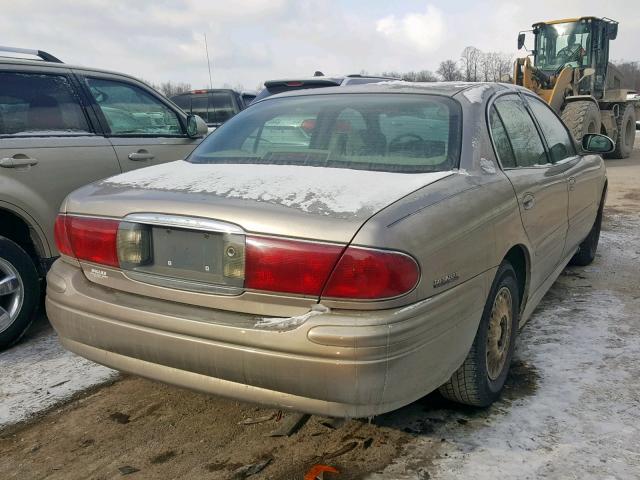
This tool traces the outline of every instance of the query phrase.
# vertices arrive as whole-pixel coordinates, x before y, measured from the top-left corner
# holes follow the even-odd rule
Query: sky
[[[620,21],[618,38],[611,44],[611,58],[640,61],[640,0],[497,0],[493,1],[453,0],[395,0],[169,0],[0,0],[0,45],[46,50],[67,63],[124,72],[155,83],[166,81],[187,82],[197,89],[210,85],[203,35],[208,39],[214,87],[232,84],[252,91],[268,79],[308,76],[318,69],[326,74],[377,73],[385,71],[436,70],[440,61],[450,58],[457,59],[465,46],[472,45],[484,51],[499,51],[516,55],[516,35],[536,21],[585,15],[604,16]]]

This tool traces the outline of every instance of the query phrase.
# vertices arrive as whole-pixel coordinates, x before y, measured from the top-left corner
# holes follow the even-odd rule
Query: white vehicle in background
[[[627,100],[632,100],[638,102],[640,105],[640,93],[633,91],[629,91],[627,95]],[[640,130],[640,120],[639,118],[636,122],[636,130]]]

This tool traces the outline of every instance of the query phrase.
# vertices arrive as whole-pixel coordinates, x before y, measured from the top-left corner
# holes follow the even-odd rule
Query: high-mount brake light
[[[304,85],[304,82],[300,81],[289,81],[291,82],[286,82],[285,85],[289,87],[300,87]]]

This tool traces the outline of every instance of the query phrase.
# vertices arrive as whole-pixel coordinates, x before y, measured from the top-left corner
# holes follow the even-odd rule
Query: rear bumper
[[[488,272],[435,297],[404,308],[379,311],[335,311],[310,316],[302,324],[277,330],[256,328],[256,316],[189,306],[117,291],[89,282],[80,269],[58,260],[49,272],[46,305],[48,315],[64,346],[73,352],[109,367],[188,388],[241,400],[324,415],[346,417],[366,417],[390,411],[412,402],[444,383],[465,358],[475,334],[486,296]]]

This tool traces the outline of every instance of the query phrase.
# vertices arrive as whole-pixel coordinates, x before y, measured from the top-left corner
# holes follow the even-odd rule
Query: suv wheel
[[[5,237],[0,237],[0,350],[7,348],[20,339],[32,322],[40,297],[40,288],[37,271],[31,257],[18,245]]]

